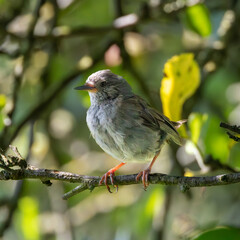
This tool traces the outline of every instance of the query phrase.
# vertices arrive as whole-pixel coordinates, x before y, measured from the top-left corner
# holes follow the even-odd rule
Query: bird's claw
[[[148,177],[150,173],[150,169],[147,168],[147,169],[140,172],[139,173],[136,177],[136,181],[138,182],[139,181],[141,176],[142,176],[142,181],[144,188],[145,191],[149,185],[148,181]]]
[[[104,174],[99,182],[99,185],[102,185],[104,181],[105,186],[106,186],[108,191],[110,192],[108,193],[112,193],[112,191],[111,191],[107,181],[108,180],[108,176],[110,177],[111,185],[113,185],[113,187],[116,187],[116,193],[118,190],[118,185],[115,185],[114,182],[114,176],[115,176],[114,172],[110,171],[108,171],[108,172]]]

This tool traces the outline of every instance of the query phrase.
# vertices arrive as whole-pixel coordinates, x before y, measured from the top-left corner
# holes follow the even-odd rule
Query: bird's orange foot
[[[115,176],[114,172],[112,169],[110,170],[102,176],[101,180],[99,181],[99,185],[102,185],[103,183],[104,181],[104,183],[107,188],[110,194],[111,193],[113,192],[111,191],[109,186],[107,182],[108,177],[109,175],[111,183],[115,188],[116,186],[116,191],[118,191],[118,185],[114,185],[114,181],[113,177]]]
[[[104,174],[99,182],[99,185],[102,185],[103,181],[106,186],[109,192],[112,193],[109,186],[107,182],[108,176],[110,177],[111,183],[115,188],[116,186],[116,193],[118,190],[118,185],[114,185],[114,179],[113,179],[115,174],[113,173],[117,170],[122,166],[126,164],[127,163],[121,163],[115,167],[111,169],[106,173]]]
[[[139,181],[141,176],[142,176],[142,181],[144,188],[145,191],[149,185],[148,181],[148,177],[150,173],[151,169],[149,168],[146,169],[140,172],[139,173],[136,177],[136,181],[138,182]]]

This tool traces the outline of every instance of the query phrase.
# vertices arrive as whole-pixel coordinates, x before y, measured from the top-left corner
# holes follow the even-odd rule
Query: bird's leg
[[[104,174],[99,182],[99,185],[102,185],[103,181],[106,186],[109,192],[112,193],[108,184],[107,181],[108,176],[110,176],[111,183],[114,187],[114,182],[113,178],[115,174],[113,173],[121,167],[127,163],[122,163],[120,164],[115,167],[111,169],[106,173]],[[118,185],[116,185],[117,189],[118,191]]]
[[[137,183],[142,175],[142,182],[145,190],[146,190],[148,185],[149,185],[148,182],[148,178],[149,174],[151,171],[151,169],[159,154],[160,154],[160,150],[154,157],[147,169],[144,170],[140,172],[139,173],[136,178]]]

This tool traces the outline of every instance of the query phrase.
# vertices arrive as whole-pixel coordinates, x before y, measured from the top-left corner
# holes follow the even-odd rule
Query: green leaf
[[[68,7],[60,12],[59,17],[58,25],[65,25],[69,26],[73,28],[79,26],[99,26],[103,25],[112,24],[111,23],[113,19],[113,12],[111,8],[111,5],[109,0],[99,0],[97,5],[95,0],[83,0],[81,1],[75,1]]]
[[[24,239],[29,240],[36,240],[40,239],[39,228],[39,224],[38,213],[39,215],[38,209],[38,205],[36,200],[32,198],[28,197],[23,197],[19,202],[19,207],[21,219],[21,228],[23,232],[24,238]]]
[[[196,144],[197,144],[200,136],[202,126],[207,119],[208,116],[206,114],[196,113],[191,113],[191,114],[188,119],[188,124],[191,134],[191,140]]]
[[[236,169],[236,167],[239,171],[240,169],[240,163],[239,159],[240,153],[240,148],[239,143],[235,143],[234,141],[233,145],[234,144],[232,148],[231,149],[229,159],[229,166],[231,166]]]
[[[65,56],[59,54],[54,56],[53,55],[52,60],[50,66],[49,80],[50,78],[52,82],[56,82],[63,78],[67,76],[67,75],[73,68],[73,66],[69,58]]]
[[[209,12],[205,5],[203,4],[196,4],[198,5],[191,6],[186,9],[185,14],[186,25],[193,31],[202,36],[205,37],[211,34],[211,29],[212,29],[211,25]]]
[[[149,234],[149,230],[152,224],[153,219],[155,214],[159,212],[160,212],[161,209],[163,205],[164,199],[164,189],[163,187],[159,187],[151,190],[151,192],[146,200],[146,202],[141,207],[141,209],[138,209],[138,213],[136,215],[136,220],[135,225],[136,223],[136,231],[138,232],[139,236],[143,236]]]
[[[232,103],[231,103],[227,97],[226,90],[231,84],[239,81],[239,77],[232,68],[227,68],[221,67],[223,68],[219,68],[216,72],[214,72],[207,77],[205,83],[203,87],[203,99],[207,100],[209,102],[223,114],[226,118],[230,115],[229,114],[233,109]]]
[[[164,197],[164,192],[162,188],[156,188],[158,189],[154,189],[154,191],[152,191],[151,195],[150,195],[144,210],[145,216],[151,218],[153,217],[154,213],[160,211],[161,207],[163,203]]]
[[[0,94],[0,131],[3,129],[4,125],[4,114],[1,110],[3,109],[6,104],[6,96],[2,94]]]
[[[219,126],[221,120],[216,117],[210,116],[209,114],[209,117],[205,124],[203,125],[202,132],[203,139],[205,147],[205,154],[211,154],[215,159],[219,159],[221,163],[227,163],[227,162],[229,155],[229,145],[230,141],[231,141],[227,135]]]
[[[200,234],[200,235],[192,239],[193,240],[239,240],[240,238],[240,229],[229,227],[217,227],[219,228],[212,229]]]
[[[6,104],[6,96],[2,94],[0,94],[0,110],[2,110]]]
[[[0,132],[1,132],[4,126],[4,118],[2,113],[0,111]]]

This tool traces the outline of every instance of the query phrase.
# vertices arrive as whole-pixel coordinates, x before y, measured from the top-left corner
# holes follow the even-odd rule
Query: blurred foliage
[[[206,154],[210,154],[212,155],[214,159],[219,159],[222,163],[226,163],[228,159],[229,155],[230,147],[230,141],[231,141],[227,135],[219,128],[219,125],[220,119],[216,117],[209,116],[208,120],[207,120],[205,128],[203,130],[203,139],[205,143],[205,152]]]
[[[59,15],[59,24],[62,25],[66,25],[69,27],[76,27],[80,25],[85,26],[101,26],[107,24],[111,24],[112,20],[114,19],[113,8],[108,0],[101,0],[101,4],[95,4],[97,3],[93,0],[89,0],[87,1],[75,1],[68,7],[62,10]],[[93,12],[95,17],[91,17],[89,16],[93,16]]]
[[[21,198],[19,202],[19,218],[21,218],[17,221],[22,224],[20,226],[23,233],[24,239],[29,240],[36,240],[40,239],[39,230],[39,225],[38,214],[39,216],[38,207],[38,202],[34,199],[27,197],[23,197],[25,198]]]
[[[3,115],[2,110],[6,104],[6,96],[2,94],[0,94],[0,131],[3,129],[4,125],[4,113]]]
[[[88,93],[77,93],[73,88],[84,83],[87,77],[95,71],[108,68],[128,81],[136,94],[140,95],[173,120],[188,119],[185,129],[186,144],[178,149],[165,146],[152,171],[177,175],[194,176],[204,173],[214,175],[240,169],[240,147],[219,126],[220,122],[240,125],[240,64],[239,60],[240,38],[239,26],[240,14],[240,2],[233,0],[192,1],[188,0],[101,0],[97,1],[91,0],[0,0],[0,151],[5,152],[10,143],[17,146],[22,155],[28,159],[29,163],[37,167],[57,169],[87,175],[101,175],[118,163],[101,150],[90,136],[85,120],[86,111],[90,104]],[[118,194],[108,194],[105,188],[97,189],[91,193],[84,192],[66,202],[60,199],[63,193],[71,189],[76,185],[56,182],[48,188],[39,181],[24,181],[22,185],[11,182],[0,182],[0,233],[4,240],[22,239],[74,239],[78,240],[113,239],[117,240],[144,239],[160,239],[167,240],[190,239],[232,239],[239,235],[240,219],[238,185],[195,189],[183,195],[176,187],[150,186],[146,192],[138,185],[120,187]],[[145,168],[142,164],[128,164],[120,170],[118,174],[129,174],[136,173]],[[225,166],[224,170],[215,166]],[[118,18],[127,14],[127,18]]]
[[[204,4],[196,4],[198,5],[191,6],[186,9],[185,14],[186,24],[191,30],[204,37],[209,36],[211,33],[211,23],[208,9],[206,7]]]
[[[188,124],[191,134],[191,140],[196,144],[198,144],[198,141],[200,137],[200,135],[202,128],[203,125],[206,121],[208,117],[206,114],[196,113],[191,113],[189,116],[188,120]]]
[[[215,229],[207,231],[199,236],[193,239],[196,240],[208,240],[210,239],[215,240],[213,239],[223,240],[227,239],[236,240],[240,238],[240,230],[235,228],[227,227],[220,227]]]

